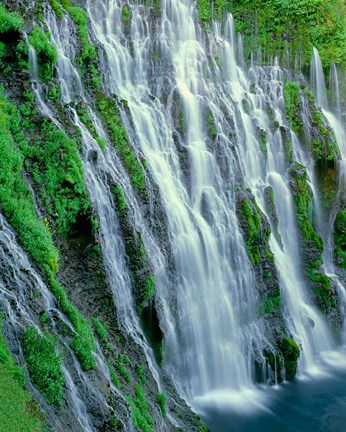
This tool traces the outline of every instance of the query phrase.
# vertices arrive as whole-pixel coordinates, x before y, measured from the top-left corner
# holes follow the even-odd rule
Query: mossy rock
[[[296,342],[290,337],[285,337],[280,341],[279,346],[282,353],[284,362],[286,379],[291,382],[296,374],[298,361],[300,354],[300,349]]]

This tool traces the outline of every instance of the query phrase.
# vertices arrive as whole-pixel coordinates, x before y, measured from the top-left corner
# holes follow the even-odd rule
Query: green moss
[[[22,30],[23,24],[23,20],[20,15],[14,12],[10,12],[5,8],[3,4],[0,4],[0,35],[5,34],[9,32],[18,32]]]
[[[263,155],[265,159],[267,159],[268,149],[267,150],[268,141],[267,134],[265,130],[261,129],[259,129],[259,138],[260,148]]]
[[[215,125],[215,121],[213,116],[209,111],[207,114],[207,129],[209,137],[213,140],[216,138],[217,134],[216,126]]]
[[[145,289],[143,297],[143,302],[145,302],[149,300],[154,296],[156,291],[155,286],[155,282],[154,275],[151,274],[151,275],[146,278],[145,285]]]
[[[296,209],[298,224],[304,240],[313,242],[314,245],[318,250],[323,251],[323,241],[316,233],[312,225],[312,194],[307,181],[307,173],[305,167],[299,164],[295,164],[295,165],[290,172],[291,177],[294,179],[295,185],[292,190],[296,207]]]
[[[111,363],[108,363],[108,366],[112,382],[115,386],[116,388],[120,389],[120,380],[115,369],[114,368]]]
[[[111,139],[118,154],[130,176],[131,184],[144,199],[146,197],[145,178],[143,167],[139,162],[129,144],[126,130],[121,123],[118,107],[115,99],[107,96],[100,92],[97,92],[96,96],[97,106],[102,118],[102,120],[108,131]]]
[[[255,213],[249,203],[245,200],[244,200],[241,207],[241,214],[245,217],[246,221],[246,233],[245,231],[246,239],[246,247],[247,253],[252,263],[259,266],[261,260],[260,251],[258,246],[260,241],[261,231],[261,220],[259,214]]]
[[[156,397],[156,401],[159,405],[161,410],[162,416],[165,418],[167,416],[166,399],[166,395],[163,393],[158,393]]]
[[[302,130],[303,124],[302,120],[301,115],[302,104],[299,89],[299,84],[295,82],[287,82],[284,86],[284,95],[286,115],[290,123],[290,126],[295,132],[300,133]]]
[[[124,356],[121,354],[120,354],[116,363],[116,368],[119,373],[124,380],[128,383],[132,382],[131,381],[131,375],[127,368],[125,363],[126,363]]]
[[[34,327],[30,327],[24,332],[23,350],[30,376],[37,387],[45,397],[48,403],[53,404],[60,404],[63,396],[64,376],[62,370],[62,361],[60,356],[56,354],[57,346],[56,340],[53,336],[46,334],[40,336]]]
[[[115,200],[115,204],[117,209],[120,214],[125,216],[125,215],[127,211],[127,206],[125,196],[123,191],[121,187],[119,186],[117,186],[113,188],[113,192]]]
[[[108,323],[102,323],[98,318],[94,317],[92,319],[92,323],[95,329],[97,335],[101,342],[105,342],[107,341],[108,333]]]
[[[282,353],[284,362],[286,379],[290,381],[293,379],[296,373],[298,361],[300,354],[300,348],[292,338],[286,337],[281,340],[279,344]]]
[[[122,18],[124,23],[126,24],[128,23],[130,19],[131,13],[129,6],[126,3],[122,9]]]
[[[6,345],[2,335],[3,317],[0,315],[0,408],[0,431],[33,432],[44,432],[44,427],[43,420],[38,407],[34,402],[30,393],[24,390],[25,375],[23,371],[17,366]]]
[[[262,316],[266,314],[270,314],[274,312],[279,311],[281,308],[281,299],[280,295],[273,297],[269,297],[261,301],[260,305],[259,306],[259,315]]]
[[[62,18],[64,14],[63,8],[58,0],[49,0],[49,2],[52,8],[56,14],[58,18]]]
[[[52,77],[53,72],[53,68],[57,61],[57,52],[55,46],[50,43],[50,34],[42,31],[40,27],[36,26],[31,32],[28,37],[30,43],[36,51],[38,64],[38,69],[40,78],[44,81],[49,81]]]
[[[346,270],[346,211],[338,211],[334,224],[334,234],[335,250],[335,254],[337,261],[338,265]]]
[[[144,369],[142,365],[141,365],[137,367],[137,373],[139,380],[142,385],[145,385],[146,383],[146,379]]]

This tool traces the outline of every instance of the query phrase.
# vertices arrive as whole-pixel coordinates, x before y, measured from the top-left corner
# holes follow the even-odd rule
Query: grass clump
[[[142,385],[138,384],[135,387],[135,397],[128,397],[126,398],[131,410],[132,418],[135,427],[137,431],[142,432],[154,432],[154,427],[155,423],[150,411],[150,407],[147,401],[144,389]]]
[[[3,317],[0,315],[0,408],[0,431],[33,432],[41,432],[45,431],[42,417],[37,406],[28,392],[24,390],[25,376],[23,371],[17,366],[6,345],[2,335]]]
[[[102,120],[108,131],[111,139],[118,154],[130,176],[130,179],[133,186],[144,199],[146,196],[145,177],[142,165],[139,162],[129,144],[126,130],[121,123],[118,107],[115,99],[107,96],[100,92],[97,92],[96,99],[97,103],[97,107],[101,115]]]
[[[30,43],[36,51],[38,64],[39,75],[42,80],[46,82],[52,78],[54,64],[57,62],[57,52],[55,46],[51,44],[50,39],[50,34],[42,31],[40,27],[36,26],[30,33],[28,38]]]
[[[64,376],[62,370],[62,363],[61,356],[56,354],[57,344],[56,339],[52,336],[48,334],[40,335],[34,327],[30,327],[24,332],[23,351],[27,364],[31,379],[44,396],[49,404],[60,404],[63,396]]]
[[[116,368],[119,373],[126,382],[129,383],[131,382],[131,375],[126,366],[126,361],[123,355],[121,354],[120,354],[116,363]]]

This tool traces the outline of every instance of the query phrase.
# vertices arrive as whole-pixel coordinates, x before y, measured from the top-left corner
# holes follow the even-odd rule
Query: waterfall
[[[315,46],[313,49],[313,56],[310,67],[310,72],[311,86],[314,92],[318,106],[326,109],[328,107],[327,92],[325,82],[324,74],[320,57],[318,51]]]
[[[324,101],[321,105],[322,111],[329,124],[334,134],[337,145],[340,152],[340,159],[338,160],[339,182],[336,196],[338,201],[339,197],[345,194],[346,190],[346,127],[341,117],[340,104],[340,91],[337,70],[335,64],[331,65],[330,78],[330,90],[331,100],[330,109],[325,100],[326,88],[322,66],[319,56],[318,50],[314,47],[313,58],[311,64],[311,73],[312,77],[319,77],[317,81],[319,84],[313,88],[317,102],[321,96]],[[327,230],[324,236],[325,249],[324,254],[324,264],[326,269],[326,273],[333,279],[337,286],[341,298],[343,311],[346,311],[346,288],[343,282],[338,278],[333,259],[334,253],[333,224],[339,207],[336,206],[331,214],[331,220],[326,222]],[[345,343],[346,339],[346,320],[344,320],[343,342]],[[325,221],[321,219],[320,224],[325,224]],[[313,83],[315,78],[312,78]]]
[[[173,318],[169,306],[171,299],[170,285],[157,283],[157,292],[164,306],[169,331],[166,335],[166,366],[172,375],[181,377],[176,382],[182,393],[188,396],[189,400],[212,391],[223,389],[236,390],[251,386],[250,353],[252,340],[256,338],[256,325],[252,322],[255,315],[256,297],[253,280],[236,219],[234,206],[224,192],[224,185],[215,158],[206,145],[200,97],[207,95],[207,82],[203,78],[207,64],[206,54],[196,35],[201,31],[195,25],[193,8],[181,2],[168,2],[163,4],[163,16],[158,38],[165,60],[172,68],[172,76],[168,82],[166,92],[175,92],[179,95],[186,120],[186,142],[182,143],[188,156],[189,171],[191,176],[187,185],[179,163],[179,155],[172,137],[173,127],[170,113],[163,105],[148,75],[149,68],[150,34],[140,6],[131,8],[131,39],[134,52],[132,57],[123,41],[122,25],[110,25],[119,15],[119,5],[114,1],[106,1],[103,8],[96,7],[96,2],[88,1],[88,8],[95,34],[106,53],[104,74],[109,77],[107,84],[112,92],[127,100],[136,134],[140,141],[141,150],[160,189],[168,219],[170,240],[177,274],[174,289],[176,297],[176,310]],[[241,272],[235,270],[241,261],[243,268]]]
[[[341,113],[340,100],[340,90],[338,72],[336,65],[334,63],[331,65],[330,72],[330,105],[339,117]]]
[[[346,304],[346,292],[339,279],[332,258],[333,245],[331,220],[325,221],[319,198],[313,159],[296,133],[290,128],[285,115],[284,86],[285,76],[276,58],[271,66],[261,66],[261,50],[254,54],[250,69],[245,69],[243,37],[235,32],[233,18],[229,13],[222,24],[215,23],[205,32],[198,21],[195,3],[189,0],[162,0],[159,13],[153,8],[130,2],[127,22],[122,18],[124,3],[119,0],[86,0],[85,5],[90,22],[89,35],[99,49],[99,66],[103,81],[102,91],[117,98],[122,122],[128,131],[129,144],[144,170],[147,193],[145,199],[139,195],[94,106],[92,95],[85,86],[78,67],[77,27],[68,14],[58,19],[49,3],[43,6],[43,19],[57,52],[56,76],[61,90],[61,102],[70,121],[80,132],[86,187],[99,224],[99,238],[108,281],[116,307],[114,315],[120,329],[144,354],[158,389],[165,388],[160,373],[169,375],[181,397],[196,410],[203,410],[204,405],[228,403],[239,408],[257,405],[264,395],[257,388],[255,375],[261,373],[264,381],[271,382],[273,372],[264,353],[278,351],[275,325],[259,311],[263,299],[259,288],[262,269],[251,261],[239,211],[239,198],[251,199],[268,230],[268,253],[277,276],[281,305],[279,315],[282,337],[292,337],[302,349],[297,373],[310,373],[319,370],[321,356],[336,349],[335,340],[325,318],[315,305],[308,288],[302,261],[301,240],[290,173],[300,163],[306,171],[318,219],[317,230],[324,240],[323,268],[337,284]],[[126,201],[128,222],[141,239],[155,280],[155,299],[149,307],[155,307],[164,337],[162,369],[158,366],[137,309],[121,218],[115,204],[113,186],[121,187]],[[96,428],[86,393],[90,393],[101,407],[108,407],[108,399],[93,387],[92,377],[82,371],[71,349],[61,340],[62,346],[68,351],[69,361],[64,364],[68,403],[82,430],[93,432]],[[330,104],[334,111],[330,113],[322,66],[318,51],[314,47],[311,65],[311,84],[317,103],[334,132],[340,148],[340,191],[346,185],[346,136],[340,117],[339,83],[336,68],[332,67],[331,90],[336,93]],[[26,269],[44,297],[45,308],[71,326],[67,318],[57,310],[53,298],[16,243],[8,225],[0,218],[4,233],[11,237],[10,245],[16,252],[20,275]],[[29,45],[29,57],[32,85],[39,110],[63,130],[52,105],[44,98],[45,86],[40,81],[35,49]],[[125,397],[111,382],[107,365],[101,349],[97,346],[97,374],[110,384],[110,393],[126,406]],[[18,300],[20,312],[28,323],[40,327],[20,287]],[[18,333],[23,330],[20,319],[11,315],[10,296],[0,280],[6,312]],[[77,106],[83,105],[97,134],[106,144],[103,149],[83,121]],[[272,192],[276,221],[268,210],[266,199],[269,188]],[[161,413],[154,414],[159,430],[168,430]],[[290,142],[293,160],[288,160],[284,134]],[[181,425],[169,412],[168,419],[173,425]],[[126,430],[134,430],[134,425],[129,420]]]

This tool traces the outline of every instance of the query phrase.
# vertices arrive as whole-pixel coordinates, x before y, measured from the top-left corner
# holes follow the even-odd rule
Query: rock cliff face
[[[197,397],[225,386],[234,389],[257,382],[271,384],[294,379],[298,366],[312,360],[303,356],[314,346],[327,349],[315,339],[332,331],[338,341],[343,331],[346,269],[345,152],[341,146],[343,89],[336,77],[344,72],[344,54],[333,48],[321,36],[321,55],[325,71],[330,62],[340,63],[338,71],[329,76],[330,88],[337,87],[338,98],[330,96],[330,111],[316,100],[301,72],[306,72],[316,38],[310,27],[302,29],[300,17],[278,0],[270,8],[258,2],[234,2],[233,9],[222,2],[197,1],[197,9],[179,2],[166,4],[56,0],[45,1],[5,0],[0,6],[0,299],[3,337],[0,341],[0,367],[10,364],[11,377],[21,389],[23,376],[15,362],[24,370],[28,411],[38,430],[75,431],[207,431],[205,426],[190,407]],[[333,43],[346,39],[345,24],[328,2],[318,2],[309,26],[324,15]],[[297,34],[278,21],[276,27],[261,28],[267,17],[273,18],[284,9]],[[188,30],[177,27],[175,42],[170,31],[187,17]],[[244,33],[236,38],[228,12],[234,12],[236,30]],[[235,376],[231,369],[241,359],[244,363]],[[222,25],[213,28],[211,10]],[[281,70],[273,58],[275,53],[285,69]],[[303,36],[309,38],[306,48],[299,42]],[[184,55],[173,46],[187,46]],[[14,424],[16,411],[6,416]],[[302,1],[302,15],[309,13]],[[31,407],[37,400],[41,410]],[[29,420],[22,430],[30,431]]]

